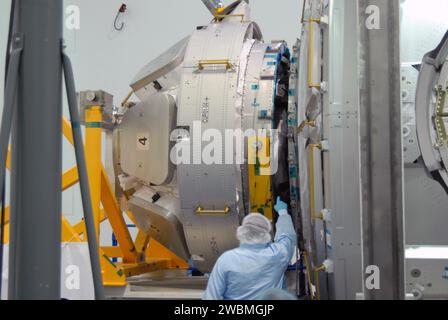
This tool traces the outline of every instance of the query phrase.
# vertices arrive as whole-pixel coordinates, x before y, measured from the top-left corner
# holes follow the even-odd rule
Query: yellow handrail
[[[226,70],[233,69],[234,67],[232,63],[227,59],[217,59],[213,60],[199,60],[198,64],[198,68],[199,70],[203,70],[206,65],[224,65],[226,66]]]
[[[215,19],[215,22],[219,22],[221,18],[221,20],[225,18],[237,17],[241,17],[241,24],[242,22],[243,24],[245,15],[243,14],[216,14],[214,15]]]
[[[231,208],[227,206],[222,210],[211,210],[205,209],[199,206],[196,210],[196,214],[199,215],[225,215],[231,212]]]
[[[314,23],[320,23],[322,19],[315,19],[311,18],[307,21],[309,25],[309,30],[308,35],[309,39],[308,44],[308,87],[311,88],[321,89],[321,84],[319,83],[314,83],[313,75],[314,63],[314,56],[313,52],[314,46]]]
[[[319,267],[314,269],[314,274],[316,290],[316,296],[317,300],[320,300],[321,298],[320,289],[319,276],[319,272],[324,271],[327,269],[323,265]]]
[[[309,147],[308,151],[309,157],[308,161],[309,175],[309,182],[310,194],[309,198],[310,204],[310,213],[311,219],[317,220],[317,219],[321,220],[323,218],[322,214],[316,214],[315,195],[315,174],[314,159],[315,161],[314,154],[314,148],[321,149],[322,149],[322,145],[320,144],[310,144]]]
[[[126,107],[129,100],[133,94],[134,92],[135,91],[131,90],[122,102],[121,105],[122,107]]]
[[[311,297],[310,295],[311,300],[314,300],[314,295],[312,290],[313,286],[312,280],[311,279],[310,266],[308,258],[308,252],[304,251],[306,252],[303,253],[305,266],[306,270],[306,273],[308,285],[310,289]]]

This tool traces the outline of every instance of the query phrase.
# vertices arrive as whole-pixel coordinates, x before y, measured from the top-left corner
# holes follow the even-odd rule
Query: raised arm
[[[277,246],[280,246],[281,252],[285,253],[284,254],[285,261],[289,262],[292,258],[294,253],[294,249],[297,243],[297,236],[294,227],[292,219],[287,210],[288,206],[278,196],[277,202],[274,208],[279,215],[276,225],[276,229],[275,242]]]

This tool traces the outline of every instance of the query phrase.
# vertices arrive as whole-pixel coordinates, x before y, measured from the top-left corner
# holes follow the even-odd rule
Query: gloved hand
[[[279,198],[278,196],[277,201],[274,207],[275,211],[280,215],[288,214],[287,208],[288,210],[288,205],[284,202],[282,201],[280,197]]]

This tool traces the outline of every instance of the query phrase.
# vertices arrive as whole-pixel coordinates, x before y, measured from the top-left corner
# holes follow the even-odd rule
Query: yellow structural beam
[[[128,229],[120,207],[117,201],[101,160],[102,140],[102,133],[101,128],[102,116],[100,107],[93,107],[85,112],[86,125],[86,139],[85,148],[87,157],[86,162],[88,170],[90,191],[94,210],[97,235],[99,237],[100,223],[106,220],[109,221],[119,243],[119,247],[101,247],[99,253],[104,285],[109,286],[126,286],[126,276],[131,276],[163,269],[188,269],[188,263],[158,242],[140,230],[134,243]],[[62,215],[61,242],[81,242],[86,240],[85,224],[83,220],[72,226],[66,218]],[[62,191],[66,190],[79,182],[78,170],[76,166],[66,172],[62,177]],[[71,125],[67,118],[62,118],[62,132],[69,143],[74,144]],[[8,206],[5,211],[5,243],[9,243],[9,216],[10,210]],[[10,149],[8,150],[7,161],[7,168],[10,169],[11,163]],[[109,257],[122,258],[122,263],[113,263]],[[134,223],[136,223],[132,213],[128,211],[127,214]]]
[[[101,201],[118,242],[122,250],[124,262],[138,262],[138,255],[131,236],[119,205],[115,198],[113,191],[104,168],[102,166],[101,175]]]
[[[123,254],[120,248],[121,247],[113,246],[103,246],[101,248],[105,254],[109,257],[115,258],[119,258],[122,257]]]
[[[9,171],[11,167],[11,156],[10,147],[8,146],[7,156],[6,167]]]
[[[149,241],[149,244],[145,252],[146,260],[158,259],[167,260],[168,263],[166,268],[171,269],[188,269],[188,262],[181,258],[175,254],[170,250],[157,241],[151,238]]]
[[[83,236],[85,233],[85,225],[84,220],[83,220],[72,226],[74,231],[80,236]],[[103,222],[107,220],[107,218],[103,209],[101,209],[100,212],[100,222]],[[86,238],[83,240],[85,241],[88,239]]]
[[[71,145],[74,145],[74,141],[72,133],[72,127],[70,121],[64,117],[63,116],[62,123],[62,128],[63,134],[68,141]]]
[[[139,230],[137,236],[135,240],[135,246],[138,252],[145,252],[149,244],[150,238],[150,236]]]
[[[75,166],[63,174],[62,181],[62,190],[64,191],[68,189],[79,182],[79,179],[77,167]]]
[[[130,277],[143,274],[152,272],[165,269],[168,269],[169,261],[168,259],[147,259],[147,261],[140,263],[129,264],[123,263],[116,263],[117,266],[122,269],[123,272],[126,277]]]
[[[82,242],[82,240],[80,236],[75,230],[64,216],[62,216],[62,242]]]
[[[4,230],[3,228],[4,234],[3,238],[4,240],[4,244],[8,244],[9,242],[9,225],[10,213],[10,209],[11,208],[7,207],[5,209],[4,215],[5,213],[4,222]]]
[[[100,228],[100,216],[101,194],[101,186],[102,146],[102,110],[100,106],[94,106],[85,110],[85,124],[86,128],[85,135],[86,139],[85,146],[86,160],[91,198],[92,207],[94,218],[97,240],[99,240]]]
[[[92,162],[92,156],[97,159],[97,163],[91,163],[89,174],[90,183],[94,188],[91,187],[91,194],[95,193],[92,198],[92,206],[98,204],[98,197],[104,208],[105,214],[111,225],[123,254],[123,260],[129,263],[138,262],[138,254],[133,241],[126,224],[119,205],[117,202],[105,170],[102,164],[101,155],[101,125],[102,119],[101,110],[98,106],[93,108],[86,110],[85,119],[86,117],[86,159],[90,160],[87,164],[89,169],[89,163]],[[63,134],[70,143],[73,144],[73,140],[71,124],[67,119],[63,118]],[[74,226],[75,230],[80,234],[84,233],[84,223],[80,222],[78,225]],[[95,219],[97,226],[102,220],[101,215]],[[100,173],[100,181],[97,180],[97,169]],[[94,171],[94,179],[90,177],[90,171]],[[96,192],[98,185],[100,189]]]

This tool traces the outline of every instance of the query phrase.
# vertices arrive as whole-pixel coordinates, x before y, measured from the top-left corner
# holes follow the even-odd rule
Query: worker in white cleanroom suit
[[[270,289],[283,288],[284,280],[284,275],[293,256],[296,244],[296,235],[291,218],[287,211],[288,207],[279,197],[274,208],[279,215],[276,225],[276,235],[273,243],[271,236],[271,222],[264,216],[258,213],[253,213],[245,217],[242,224],[237,230],[237,237],[240,243],[239,247],[224,253],[217,261],[209,278],[208,285],[203,297],[204,300],[255,300],[264,292]]]

